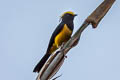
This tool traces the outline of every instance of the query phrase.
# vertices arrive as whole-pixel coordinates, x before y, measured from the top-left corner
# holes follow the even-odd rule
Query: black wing
[[[50,50],[50,49],[52,46],[54,42],[55,38],[57,35],[58,33],[59,35],[59,33],[63,28],[64,24],[65,23],[61,22],[54,31],[50,39],[49,43],[46,54],[48,54]]]
[[[48,46],[47,51],[46,53],[43,57],[35,67],[33,71],[34,72],[39,72],[43,66],[45,62],[46,62],[50,55],[49,50],[50,52],[50,49],[52,46],[54,42],[54,40],[56,36],[62,29],[64,25],[63,23],[60,23],[55,30],[52,35]]]

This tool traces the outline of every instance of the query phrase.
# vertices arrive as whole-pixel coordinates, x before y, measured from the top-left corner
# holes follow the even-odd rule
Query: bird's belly
[[[55,40],[55,44],[57,48],[63,44],[61,43],[64,43],[68,41],[70,39],[72,32],[67,26],[65,23],[64,27],[60,33],[56,36]]]

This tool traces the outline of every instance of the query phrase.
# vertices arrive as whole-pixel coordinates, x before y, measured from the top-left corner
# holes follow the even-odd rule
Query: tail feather
[[[50,54],[45,54],[43,57],[35,67],[33,71],[34,72],[39,72],[47,60],[49,58]]]

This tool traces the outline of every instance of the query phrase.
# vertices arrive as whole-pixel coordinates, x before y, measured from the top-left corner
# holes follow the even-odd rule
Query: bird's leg
[[[63,42],[60,49],[62,50],[64,45],[65,45],[65,42]],[[64,54],[63,54],[66,59],[68,57]]]
[[[63,42],[60,48],[62,49],[65,43]]]
[[[64,42],[60,45],[62,46],[57,45],[58,48],[57,53],[59,53],[62,49],[64,52],[63,47],[65,44],[65,42]],[[66,59],[68,57],[63,53],[63,55]]]

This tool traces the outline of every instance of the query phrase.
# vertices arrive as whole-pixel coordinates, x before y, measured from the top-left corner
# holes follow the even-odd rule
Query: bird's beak
[[[74,17],[78,15],[76,14],[74,14]]]

